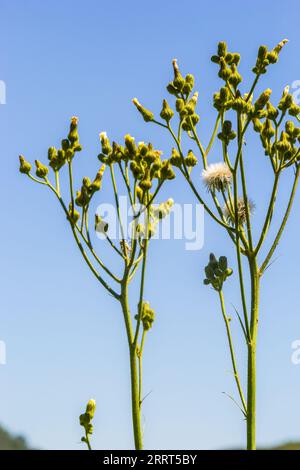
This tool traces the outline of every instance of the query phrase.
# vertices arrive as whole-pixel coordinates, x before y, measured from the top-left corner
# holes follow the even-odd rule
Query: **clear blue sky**
[[[299,5],[297,1],[247,1],[209,2],[168,0],[163,2],[73,0],[40,2],[36,0],[1,0],[0,59],[0,78],[7,84],[7,104],[0,107],[0,130],[2,224],[0,235],[1,264],[0,337],[7,345],[7,366],[0,366],[0,422],[13,431],[24,433],[36,447],[54,449],[81,449],[78,416],[88,398],[94,397],[98,404],[93,441],[96,448],[130,448],[132,444],[130,412],[128,354],[122,319],[117,305],[99,286],[83,263],[70,235],[66,222],[52,196],[19,174],[17,159],[19,153],[46,161],[47,146],[57,145],[66,132],[70,116],[78,114],[84,151],[78,160],[77,175],[93,175],[97,167],[98,131],[105,130],[117,140],[129,132],[139,140],[151,140],[168,155],[171,142],[160,130],[144,123],[131,104],[131,97],[136,96],[155,111],[159,112],[166,85],[171,76],[171,60],[176,56],[185,73],[195,73],[200,94],[201,135],[206,142],[215,115],[211,103],[212,93],[219,88],[215,65],[209,62],[219,40],[226,40],[232,50],[242,52],[242,73],[248,73],[245,87],[260,43],[272,47],[285,37],[290,40],[279,61],[262,80],[261,87],[271,86],[277,100],[284,86],[300,78],[299,59]],[[206,218],[204,248],[199,252],[185,252],[183,242],[152,242],[146,296],[157,310],[157,320],[145,346],[144,391],[153,391],[144,403],[145,443],[146,448],[219,448],[243,445],[245,436],[240,411],[221,392],[235,393],[222,321],[214,292],[202,285],[203,271],[210,251],[227,255],[234,268],[234,252],[224,233]],[[291,363],[291,343],[300,336],[299,266],[299,196],[278,253],[279,257],[264,278],[258,356],[258,441],[260,445],[300,438],[300,367]],[[248,140],[246,159],[251,181],[251,196],[257,204],[255,222],[261,224],[271,184],[270,169],[257,141]],[[174,184],[165,189],[165,194],[180,202],[195,202],[179,176]],[[236,275],[228,283],[226,290],[227,305],[239,305]],[[283,210],[291,180],[284,177],[278,202],[278,210]],[[242,344],[237,342],[242,374],[246,356]],[[241,333],[235,320],[232,328],[236,337]],[[216,149],[211,161],[219,161]],[[200,182],[199,168],[194,175]]]

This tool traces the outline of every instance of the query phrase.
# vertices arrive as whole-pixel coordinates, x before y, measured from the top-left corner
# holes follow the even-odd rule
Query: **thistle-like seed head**
[[[232,174],[227,164],[222,162],[223,163],[218,163],[212,164],[202,171],[202,178],[205,185],[209,191],[219,191],[226,190],[229,185],[231,184],[232,180]]]

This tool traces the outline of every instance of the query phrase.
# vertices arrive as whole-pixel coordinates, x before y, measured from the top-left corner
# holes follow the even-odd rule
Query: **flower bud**
[[[69,205],[69,209],[68,218],[72,225],[76,225],[76,224],[80,218],[80,214],[73,206],[72,201]]]
[[[24,156],[20,155],[19,158],[20,164],[19,171],[23,174],[27,174],[28,176],[31,170],[31,164],[25,160]]]
[[[172,154],[169,160],[170,162],[173,166],[180,167],[182,163],[182,159],[181,156],[178,151],[174,148],[172,150]]]
[[[45,178],[47,175],[49,171],[48,167],[42,164],[40,161],[36,160],[35,159],[36,169],[36,176],[40,177],[41,178]]]
[[[132,101],[133,103],[141,114],[145,122],[148,122],[153,121],[154,117],[154,114],[150,111],[141,105],[137,99],[138,98],[133,98]]]
[[[187,74],[185,78],[185,82],[183,86],[182,91],[183,93],[188,95],[192,90],[194,86],[194,76],[191,74]]]
[[[167,101],[164,98],[163,102],[163,106],[160,114],[161,118],[165,120],[167,122],[169,122],[174,115],[174,113],[172,109],[170,107]]]
[[[96,401],[94,399],[90,399],[87,404],[86,408],[86,412],[90,417],[90,419],[93,419],[95,413],[96,407]]]
[[[111,153],[112,149],[106,132],[101,132],[99,135],[102,148],[102,152],[104,155],[108,155]]]
[[[193,166],[197,165],[198,161],[192,150],[189,150],[188,153],[187,157],[185,159],[185,163],[187,167],[195,167]]]
[[[128,134],[127,134],[124,136],[125,146],[128,151],[130,155],[135,155],[136,153],[136,146],[134,137]]]
[[[75,116],[74,115],[71,119],[70,128],[69,135],[68,133],[68,138],[72,145],[73,145],[78,142],[79,138],[78,133],[78,118]]]

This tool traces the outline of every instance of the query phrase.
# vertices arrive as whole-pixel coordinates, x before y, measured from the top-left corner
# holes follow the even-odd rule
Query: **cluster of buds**
[[[217,55],[213,55],[211,58],[212,62],[217,63],[220,67],[218,75],[221,79],[233,86],[236,90],[242,78],[237,69],[237,67],[240,61],[240,54],[236,53],[228,52],[227,48],[227,44],[224,42],[219,42],[218,46]]]
[[[232,125],[231,121],[227,120],[223,122],[222,131],[218,134],[218,138],[226,145],[230,145],[229,144],[230,141],[235,139],[236,137],[236,132],[232,130]]]
[[[194,77],[192,74],[188,74],[184,79],[180,71],[177,62],[177,58],[172,61],[173,66],[174,76],[174,80],[167,85],[167,90],[170,94],[175,96],[178,98],[182,96],[187,97],[191,92],[194,86]]]
[[[98,157],[101,162],[111,165],[116,162],[126,161],[126,163],[130,162],[130,169],[134,178],[138,183],[138,187],[143,191],[147,191],[151,189],[153,179],[157,179],[161,182],[175,178],[175,174],[169,160],[161,161],[161,156],[162,152],[154,149],[151,143],[147,144],[143,142],[136,144],[134,138],[128,134],[124,137],[124,147],[115,142],[111,145],[107,136],[106,133],[101,133],[100,137],[102,148],[102,152]]]
[[[74,116],[71,119],[69,134],[67,138],[62,140],[61,144],[61,148],[57,150],[55,147],[50,147],[48,150],[48,157],[49,165],[55,172],[59,171],[66,162],[71,161],[74,156],[76,152],[83,150],[79,142],[78,127],[78,118]],[[49,172],[49,168],[38,160],[35,160],[36,169],[35,173],[38,178],[45,179]],[[31,168],[31,164],[25,160],[25,158],[20,154],[20,172],[29,175]]]
[[[267,46],[263,45],[259,47],[258,52],[256,63],[255,67],[251,70],[258,75],[266,73],[266,69],[270,64],[274,64],[278,61],[278,57],[280,52],[283,47],[288,41],[289,40],[285,39],[276,45],[276,47],[269,51],[268,50]]]
[[[78,127],[78,118],[74,116],[71,119],[69,134],[67,138],[61,141],[61,148],[57,150],[55,147],[50,147],[48,150],[48,154],[49,166],[55,171],[59,171],[62,166],[67,162],[72,160],[76,152],[82,151],[82,147],[79,142]]]
[[[155,312],[154,310],[150,308],[150,306],[149,302],[147,302],[143,301],[141,311],[141,320],[145,331],[149,331],[152,328],[155,317]],[[136,320],[138,317],[139,316],[136,316]]]
[[[180,168],[183,164],[188,168],[196,166],[198,162],[197,158],[191,148],[188,152],[186,157],[181,157],[181,156],[177,149],[173,148],[172,151],[170,159],[170,163],[174,166]]]
[[[300,109],[298,105],[294,103],[292,95],[288,91],[288,87],[286,87],[279,103],[277,109],[268,101],[264,109],[262,109],[260,117],[266,118],[262,122],[259,117],[255,117],[252,119],[254,130],[260,134],[261,141],[267,155],[273,158],[278,156],[280,161],[288,161],[293,160],[299,150],[295,146],[296,142],[300,143],[300,128],[295,126],[294,122],[290,121],[286,121],[285,126],[285,130],[281,132],[279,140],[273,141],[272,140],[275,135],[276,120],[280,111],[284,114],[288,113],[292,116],[298,116]]]
[[[186,131],[191,131],[193,127],[198,123],[199,119],[199,115],[195,111],[198,99],[198,92],[194,92],[194,93],[190,99],[176,98],[176,111],[178,112],[181,122],[182,129]]]
[[[231,268],[228,268],[227,258],[225,256],[221,256],[218,261],[212,252],[209,257],[209,262],[205,269],[205,273],[206,277],[204,280],[204,285],[209,285],[211,284],[213,288],[217,291],[221,291],[224,283],[228,277],[232,275],[233,271]]]
[[[96,403],[94,399],[90,399],[87,404],[85,413],[81,414],[79,418],[80,425],[84,428],[85,432],[85,436],[81,438],[82,443],[83,442],[88,443],[88,436],[93,434],[93,429],[92,420],[93,418],[95,413],[96,407]]]
[[[82,181],[82,186],[80,191],[77,191],[75,201],[76,205],[80,207],[85,208],[89,205],[91,199],[94,194],[101,189],[102,181],[105,168],[105,165],[102,165],[96,175],[95,179],[92,182],[89,177],[84,177]]]

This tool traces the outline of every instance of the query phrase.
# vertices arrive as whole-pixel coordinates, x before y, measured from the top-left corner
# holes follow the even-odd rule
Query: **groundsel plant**
[[[227,333],[234,375],[239,395],[239,405],[247,423],[247,446],[248,450],[256,448],[256,350],[258,330],[260,287],[262,277],[270,263],[285,227],[292,208],[298,182],[300,169],[300,128],[295,125],[299,122],[300,107],[294,102],[287,86],[283,91],[281,99],[277,105],[271,102],[272,89],[267,88],[255,98],[256,87],[261,76],[265,74],[270,66],[278,61],[279,54],[288,40],[284,39],[270,51],[266,46],[259,47],[256,62],[252,70],[254,77],[252,85],[247,92],[241,90],[242,77],[238,69],[241,55],[228,51],[226,43],[221,41],[218,45],[217,54],[212,56],[211,60],[218,68],[218,76],[223,81],[221,89],[213,95],[213,105],[217,113],[215,124],[207,148],[203,145],[197,129],[199,118],[197,110],[198,93],[194,91],[194,77],[190,74],[182,76],[176,60],[173,61],[174,79],[166,88],[175,100],[175,111],[164,99],[159,120],[134,97],[133,102],[145,121],[154,123],[164,128],[170,135],[174,144],[170,161],[180,172],[198,200],[216,223],[224,228],[233,244],[236,253],[242,310],[238,315],[248,352],[247,394],[244,394],[237,368],[229,320],[226,312],[223,291],[223,284],[232,272],[227,266],[227,259],[222,256],[217,260],[212,253],[205,269],[205,284],[211,285],[218,295]],[[249,197],[247,187],[249,176],[245,168],[244,159],[252,157],[245,150],[245,137],[252,130],[259,136],[263,153],[270,163],[270,170],[273,175],[273,184],[264,223],[253,230],[253,211],[258,202]],[[289,200],[274,240],[267,237],[275,208],[276,197],[281,176],[285,171],[290,173]],[[209,162],[211,148],[218,141],[220,142],[219,163]],[[199,171],[192,177],[193,169],[200,159],[202,167],[202,182],[210,196],[199,188]],[[197,148],[195,154],[183,141],[183,137]],[[178,118],[173,125],[175,112]],[[246,266],[249,276],[244,276]],[[245,282],[250,279],[248,290]],[[207,198],[211,196],[211,203],[207,202]],[[264,246],[265,252],[264,257],[261,250]]]
[[[111,144],[105,132],[100,133],[101,152],[98,156],[101,165],[94,179],[84,177],[80,189],[75,193],[73,181],[73,164],[82,148],[79,141],[77,117],[72,117],[68,136],[61,141],[61,148],[50,147],[48,151],[48,166],[37,160],[35,162],[35,176],[32,172],[32,165],[20,155],[20,172],[26,175],[34,182],[50,190],[58,201],[69,224],[71,232],[84,260],[102,287],[119,303],[123,316],[128,341],[131,377],[132,414],[135,448],[142,449],[143,443],[141,424],[141,407],[143,399],[142,384],[142,359],[146,335],[151,328],[155,317],[155,312],[144,298],[146,267],[149,242],[160,220],[168,215],[172,206],[172,199],[154,207],[156,194],[165,182],[175,177],[170,160],[161,160],[161,151],[154,149],[152,145],[141,142],[137,144],[132,136],[126,134],[124,146],[115,142]],[[90,204],[100,190],[106,173],[109,178],[114,198],[121,236],[119,243],[112,240],[108,234],[108,223],[98,214],[93,214],[94,223],[92,229],[101,234],[108,247],[121,262],[122,276],[118,277],[105,263],[95,248],[89,222]],[[127,196],[133,217],[131,238],[126,238],[123,227],[124,222],[119,205],[119,187],[120,182]],[[129,286],[137,271],[141,265],[138,298],[132,315],[129,303]],[[64,168],[67,172],[68,186],[63,195],[60,185],[60,176]],[[84,441],[89,445],[89,427]],[[54,182],[49,179],[49,170],[52,170]],[[82,421],[82,424],[90,425],[89,422]]]

